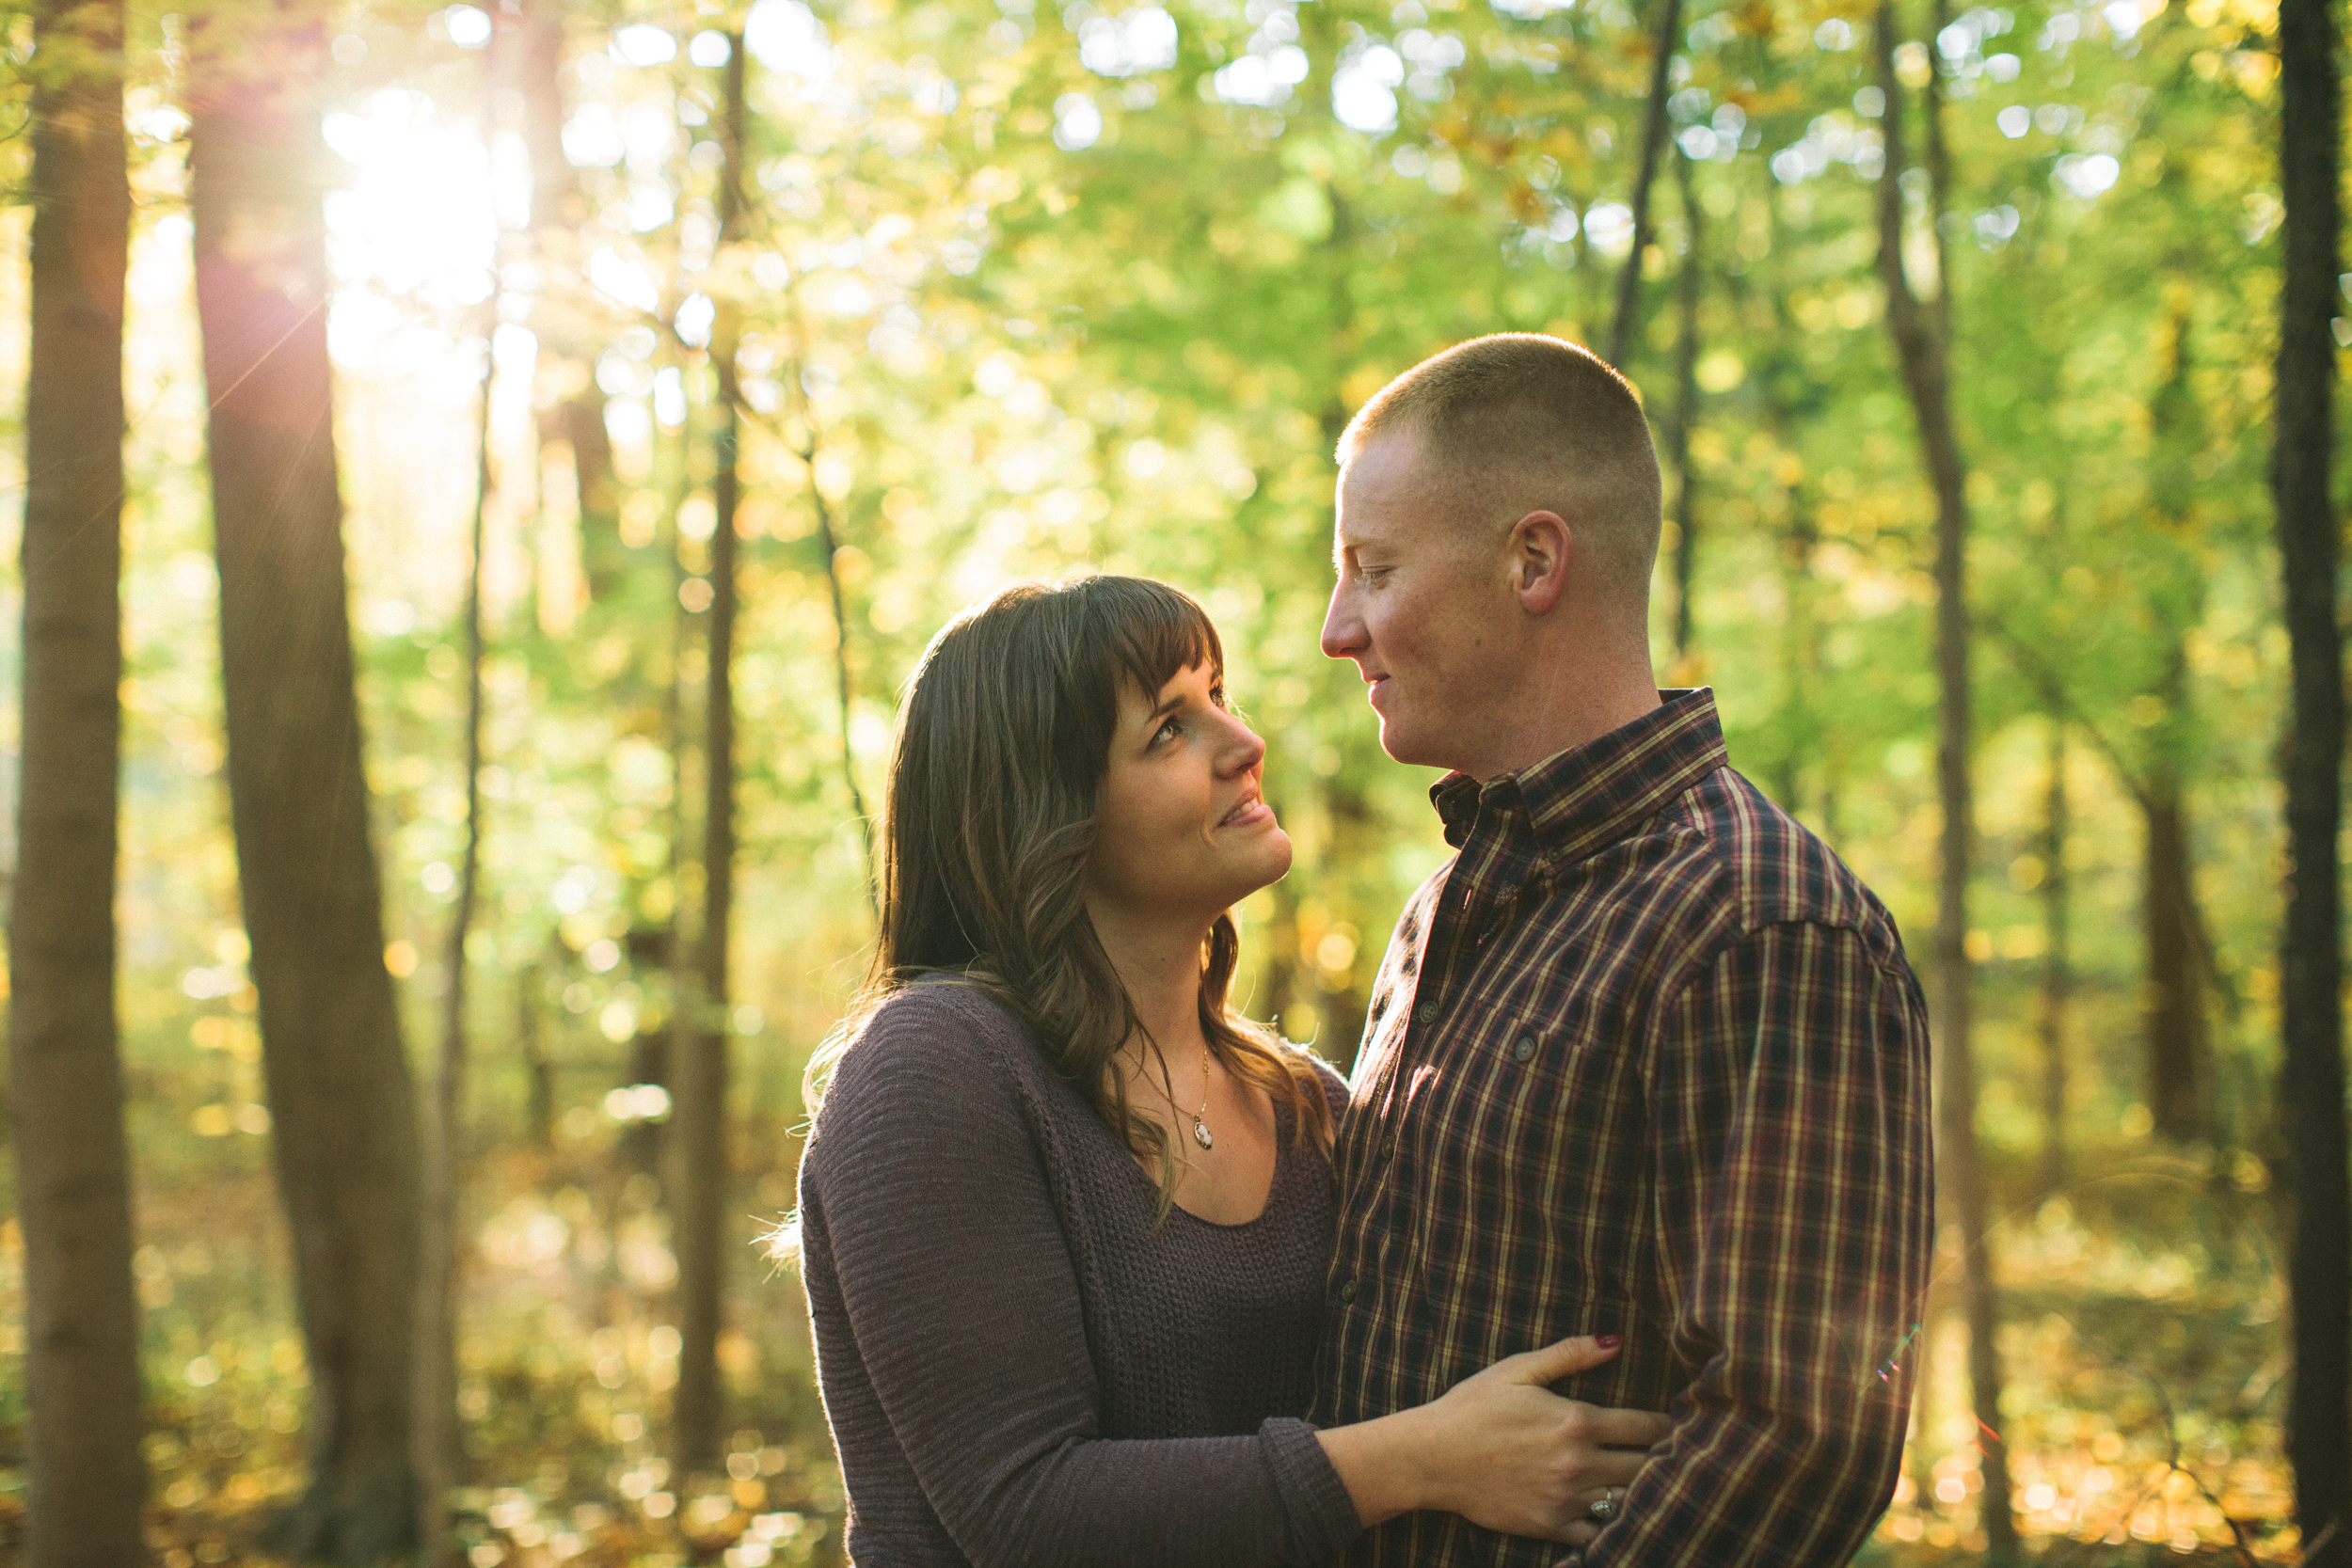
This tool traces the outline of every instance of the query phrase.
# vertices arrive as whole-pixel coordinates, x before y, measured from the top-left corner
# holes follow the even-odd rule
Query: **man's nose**
[[[1336,659],[1351,657],[1364,646],[1365,641],[1360,619],[1356,613],[1348,585],[1343,582],[1335,585],[1321,631],[1320,649],[1328,657]]]

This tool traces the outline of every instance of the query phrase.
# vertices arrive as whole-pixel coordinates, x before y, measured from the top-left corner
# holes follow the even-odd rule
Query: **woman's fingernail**
[[[1621,1341],[1621,1336],[1614,1334],[1603,1334],[1596,1337],[1596,1344],[1602,1349],[1613,1349],[1617,1347]]]

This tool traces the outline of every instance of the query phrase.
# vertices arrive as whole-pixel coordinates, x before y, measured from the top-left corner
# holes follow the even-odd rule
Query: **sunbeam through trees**
[[[946,619],[1009,581],[1104,570],[1166,578],[1207,606],[1297,857],[1289,878],[1240,905],[1239,1006],[1347,1070],[1398,906],[1447,852],[1421,770],[1384,758],[1354,670],[1316,646],[1332,575],[1334,440],[1391,376],[1467,337],[1544,331],[1610,353],[1644,397],[1668,476],[1651,637],[1660,672],[1717,692],[1733,761],[1879,890],[1904,931],[1935,1016],[1940,1243],[1901,1359],[1920,1374],[1903,1476],[1862,1562],[2352,1561],[2352,1253],[2342,1036],[2339,366],[2352,329],[2340,243],[2339,8],[2312,0],[25,0],[1,7],[2,331],[1,595],[9,1098],[0,1196],[0,1559],[33,1563],[839,1564],[844,1504],[797,1275],[753,1247],[794,1205],[805,1065],[850,1004],[875,940],[880,810],[898,694]]]

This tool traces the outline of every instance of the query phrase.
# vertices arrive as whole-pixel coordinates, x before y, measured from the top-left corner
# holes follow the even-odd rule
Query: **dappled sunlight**
[[[1335,441],[1387,380],[1438,347],[1489,329],[1606,342],[1628,297],[1624,368],[1664,452],[1667,521],[1651,595],[1661,680],[1715,689],[1734,762],[1829,843],[1890,910],[1927,972],[1942,911],[1934,498],[1899,374],[1882,233],[1931,316],[1944,309],[1968,517],[1976,870],[1951,938],[1973,985],[1979,1113],[2016,1526],[2041,1561],[2290,1561],[2299,1556],[2285,1460],[2290,1159],[2278,1116],[2282,815],[2277,781],[2289,664],[2267,490],[2279,261],[2277,6],[2271,0],[2074,0],[1954,7],[1878,73],[1869,16],[1831,0],[1685,6],[1663,84],[1657,167],[1637,196],[1655,13],[1623,0],[763,0],[728,11],[457,4],[415,13],[345,7],[302,96],[323,189],[336,467],[386,972],[421,1090],[457,962],[471,1054],[459,1125],[458,1400],[469,1452],[456,1502],[469,1568],[836,1564],[844,1500],[820,1407],[799,1280],[754,1249],[795,1208],[803,1069],[873,952],[871,834],[901,693],[929,640],[960,607],[1027,578],[1098,570],[1162,577],[1217,621],[1232,695],[1268,743],[1264,791],[1294,837],[1289,879],[1239,906],[1235,995],[1343,1066],[1405,894],[1444,857],[1433,772],[1391,764],[1354,671],[1324,657]],[[151,1540],[161,1568],[264,1561],[255,1544],[304,1484],[312,1404],[272,1157],[291,1122],[274,1086],[228,813],[230,751],[189,203],[191,49],[180,14],[136,21],[126,99],[135,215],[126,337],[119,979],[137,1236]],[[1907,1453],[1866,1563],[1974,1563],[1988,1544],[1956,1232],[1889,1367],[1918,1372]],[[731,1185],[718,1360],[728,1417],[718,1468],[684,1474],[672,1422],[682,1362],[675,1041],[728,1042]],[[714,610],[733,605],[731,962],[726,995],[701,995]],[[24,1537],[24,1231],[0,1223],[0,1556]],[[2151,868],[2167,808],[2194,974],[2153,974]],[[2195,1125],[2167,1112],[2156,1004],[2185,988]],[[479,513],[483,768],[462,766]],[[0,220],[0,311],[26,314],[26,210]],[[23,675],[22,573],[0,574],[0,672]],[[455,942],[469,826],[481,828],[478,887]],[[0,138],[13,188],[30,191],[28,137]],[[0,334],[0,377],[25,382],[24,333]],[[0,484],[23,496],[24,441],[0,444]],[[1940,98],[1939,174],[1922,148],[1922,96]],[[17,711],[0,712],[0,752],[20,747]]]

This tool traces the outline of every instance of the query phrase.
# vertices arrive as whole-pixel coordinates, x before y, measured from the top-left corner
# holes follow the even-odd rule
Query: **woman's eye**
[[[1152,737],[1152,744],[1156,745],[1163,741],[1170,739],[1181,734],[1181,722],[1176,717],[1167,720]]]

